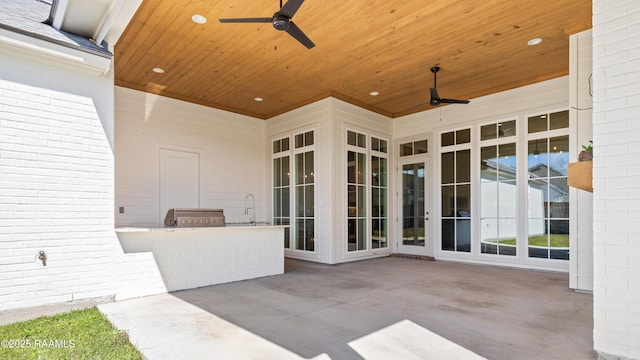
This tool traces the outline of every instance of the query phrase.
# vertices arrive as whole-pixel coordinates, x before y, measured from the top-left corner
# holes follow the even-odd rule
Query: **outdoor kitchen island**
[[[135,253],[150,253],[155,263],[146,263],[143,270],[146,274],[155,273],[162,279],[149,279],[163,281],[167,291],[174,291],[280,274],[284,274],[284,227],[271,225],[228,225],[219,227],[179,227],[145,228],[134,227],[116,228],[116,232],[125,255]],[[155,265],[157,269],[151,269]]]

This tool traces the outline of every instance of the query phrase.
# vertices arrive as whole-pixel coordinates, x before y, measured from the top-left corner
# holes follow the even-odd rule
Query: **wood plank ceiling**
[[[217,18],[252,17],[271,17],[281,6],[276,0],[145,0],[115,47],[116,84],[122,86],[251,116],[266,119],[329,96],[335,97],[390,117],[396,117],[431,108],[427,103],[429,88],[433,86],[432,66],[439,65],[438,90],[441,97],[470,99],[566,75],[569,67],[569,35],[591,28],[591,0],[439,0],[427,2],[423,0],[306,0],[292,19],[317,46],[309,50],[284,32],[275,30],[270,23],[238,24],[220,24]],[[206,16],[207,22],[201,25],[191,21],[194,14]],[[544,41],[540,45],[528,46],[527,41],[538,36]],[[163,75],[152,72],[155,67],[164,68]],[[371,91],[379,91],[379,96],[370,96]]]

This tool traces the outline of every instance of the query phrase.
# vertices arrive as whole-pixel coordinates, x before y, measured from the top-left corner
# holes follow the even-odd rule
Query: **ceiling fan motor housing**
[[[290,19],[287,17],[283,15],[276,13],[274,15],[272,23],[274,28],[277,30],[284,31],[288,30],[290,26]]]

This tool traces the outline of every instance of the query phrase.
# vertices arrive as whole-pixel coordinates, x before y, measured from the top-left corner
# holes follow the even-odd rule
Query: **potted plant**
[[[583,150],[579,153],[578,157],[578,161],[580,162],[585,161],[592,161],[593,157],[593,142],[591,139],[588,144],[589,145],[582,145]]]

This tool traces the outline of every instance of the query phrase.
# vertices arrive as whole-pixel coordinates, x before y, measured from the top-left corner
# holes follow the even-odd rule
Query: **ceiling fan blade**
[[[217,19],[222,23],[271,23],[273,20],[273,18],[269,18],[263,17],[265,18],[229,18]]]
[[[466,100],[450,99],[439,99],[440,104],[441,103],[452,104],[466,104],[470,103],[470,100]]]
[[[315,45],[292,21],[289,21],[289,26],[285,31],[302,44],[309,49],[313,48]],[[294,0],[290,0],[285,6],[290,2]]]
[[[430,88],[430,105],[435,106],[439,105],[441,100],[439,96],[436,88]]]
[[[284,15],[291,19],[298,10],[304,1],[305,0],[290,0],[285,4],[284,4],[278,12],[278,14]]]

